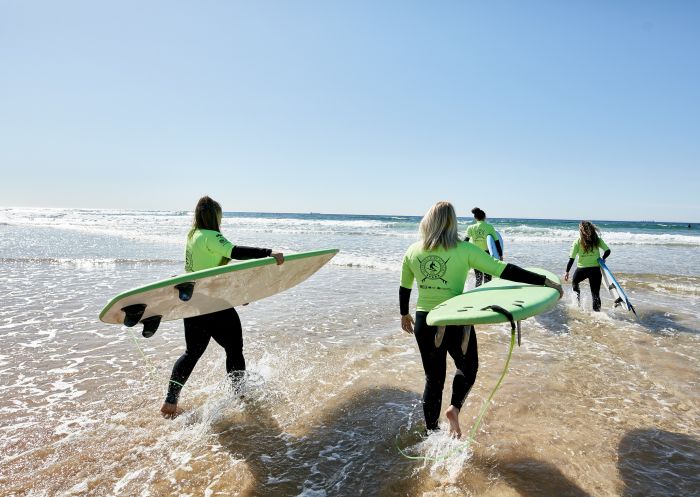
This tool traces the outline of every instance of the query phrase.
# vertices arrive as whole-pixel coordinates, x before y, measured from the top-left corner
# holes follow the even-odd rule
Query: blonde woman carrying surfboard
[[[408,248],[403,260],[399,297],[402,330],[414,334],[420,351],[426,382],[422,401],[427,430],[437,430],[446,371],[446,355],[450,354],[457,369],[453,382],[450,406],[445,412],[452,436],[461,437],[461,430],[458,417],[463,404],[475,380],[478,368],[477,338],[473,326],[447,326],[441,336],[437,326],[427,326],[426,319],[428,312],[441,303],[463,293],[468,271],[472,268],[494,276],[513,281],[554,288],[563,296],[562,286],[543,276],[493,258],[473,244],[459,240],[457,229],[457,219],[454,208],[450,202],[438,202],[429,210],[420,223],[421,240]],[[415,322],[409,311],[410,294],[415,280],[418,286]]]

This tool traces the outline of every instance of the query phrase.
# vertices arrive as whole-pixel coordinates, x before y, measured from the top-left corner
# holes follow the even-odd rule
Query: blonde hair
[[[453,205],[449,202],[441,201],[433,205],[420,222],[420,232],[422,239],[424,250],[433,250],[441,246],[447,249],[455,247],[459,239],[458,235],[456,214]]]

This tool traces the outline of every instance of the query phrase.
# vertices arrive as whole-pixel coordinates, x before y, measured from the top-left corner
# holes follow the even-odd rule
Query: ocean
[[[577,307],[570,286],[553,311],[523,322],[523,345],[514,350],[508,373],[472,443],[450,439],[444,432],[421,437],[423,374],[415,339],[400,330],[398,303],[399,272],[405,248],[418,239],[419,217],[226,212],[221,231],[236,244],[268,247],[288,253],[329,248],[341,249],[332,262],[304,283],[282,294],[238,309],[243,325],[248,377],[243,398],[226,382],[223,350],[212,341],[184,389],[179,403],[184,412],[172,422],[158,415],[173,364],[185,348],[182,322],[166,322],[150,340],[98,320],[99,311],[116,293],[183,272],[184,241],[191,222],[192,212],[38,208],[0,208],[0,280],[3,302],[0,312],[0,494],[6,496],[185,496],[359,496],[700,496],[700,226],[683,223],[595,221],[612,251],[608,264],[634,303],[640,319],[613,305],[603,288],[603,311],[593,313],[587,283],[582,284],[582,305]],[[563,274],[578,220],[489,219],[504,238],[505,260],[525,267],[541,267]],[[479,374],[460,416],[464,433],[469,430],[502,371],[509,345],[508,326],[479,326]],[[449,364],[443,406],[448,406],[453,364]],[[471,219],[460,218],[460,231],[464,233]]]

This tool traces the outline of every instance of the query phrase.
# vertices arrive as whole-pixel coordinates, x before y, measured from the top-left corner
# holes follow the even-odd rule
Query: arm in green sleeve
[[[230,258],[234,245],[229,241],[220,233],[216,233],[216,235],[207,238],[206,243],[207,249],[214,254],[218,255],[225,258]]]
[[[579,245],[578,241],[577,241],[572,244],[572,245],[569,256],[570,259],[575,259],[579,251]]]
[[[507,264],[496,259],[495,259],[485,252],[475,247],[474,250],[469,251],[469,266],[483,272],[498,277],[500,277]]]
[[[410,266],[409,258],[406,256],[404,256],[402,267],[401,281],[400,286],[405,288],[412,289],[413,285],[414,278],[414,274]]]

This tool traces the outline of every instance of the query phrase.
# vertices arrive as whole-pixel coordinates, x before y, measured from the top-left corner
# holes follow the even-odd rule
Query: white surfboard
[[[113,298],[101,311],[99,319],[106,323],[133,326],[139,322],[144,324],[144,336],[152,336],[160,322],[207,314],[272,296],[296,285],[307,279],[324,265],[337,253],[337,249],[324,250],[285,255],[285,262],[279,266],[272,257],[239,262],[181,275],[123,292]]]
[[[497,259],[500,258],[494,238],[492,235],[487,235],[487,244],[488,250],[491,256]],[[495,231],[502,250],[504,253],[504,243],[502,237],[499,232]]]
[[[603,259],[599,257],[598,262],[601,268],[603,278],[606,286],[614,302],[612,306],[617,307],[623,305],[628,311],[632,311],[637,316],[636,311],[623,289],[610,270]]]

